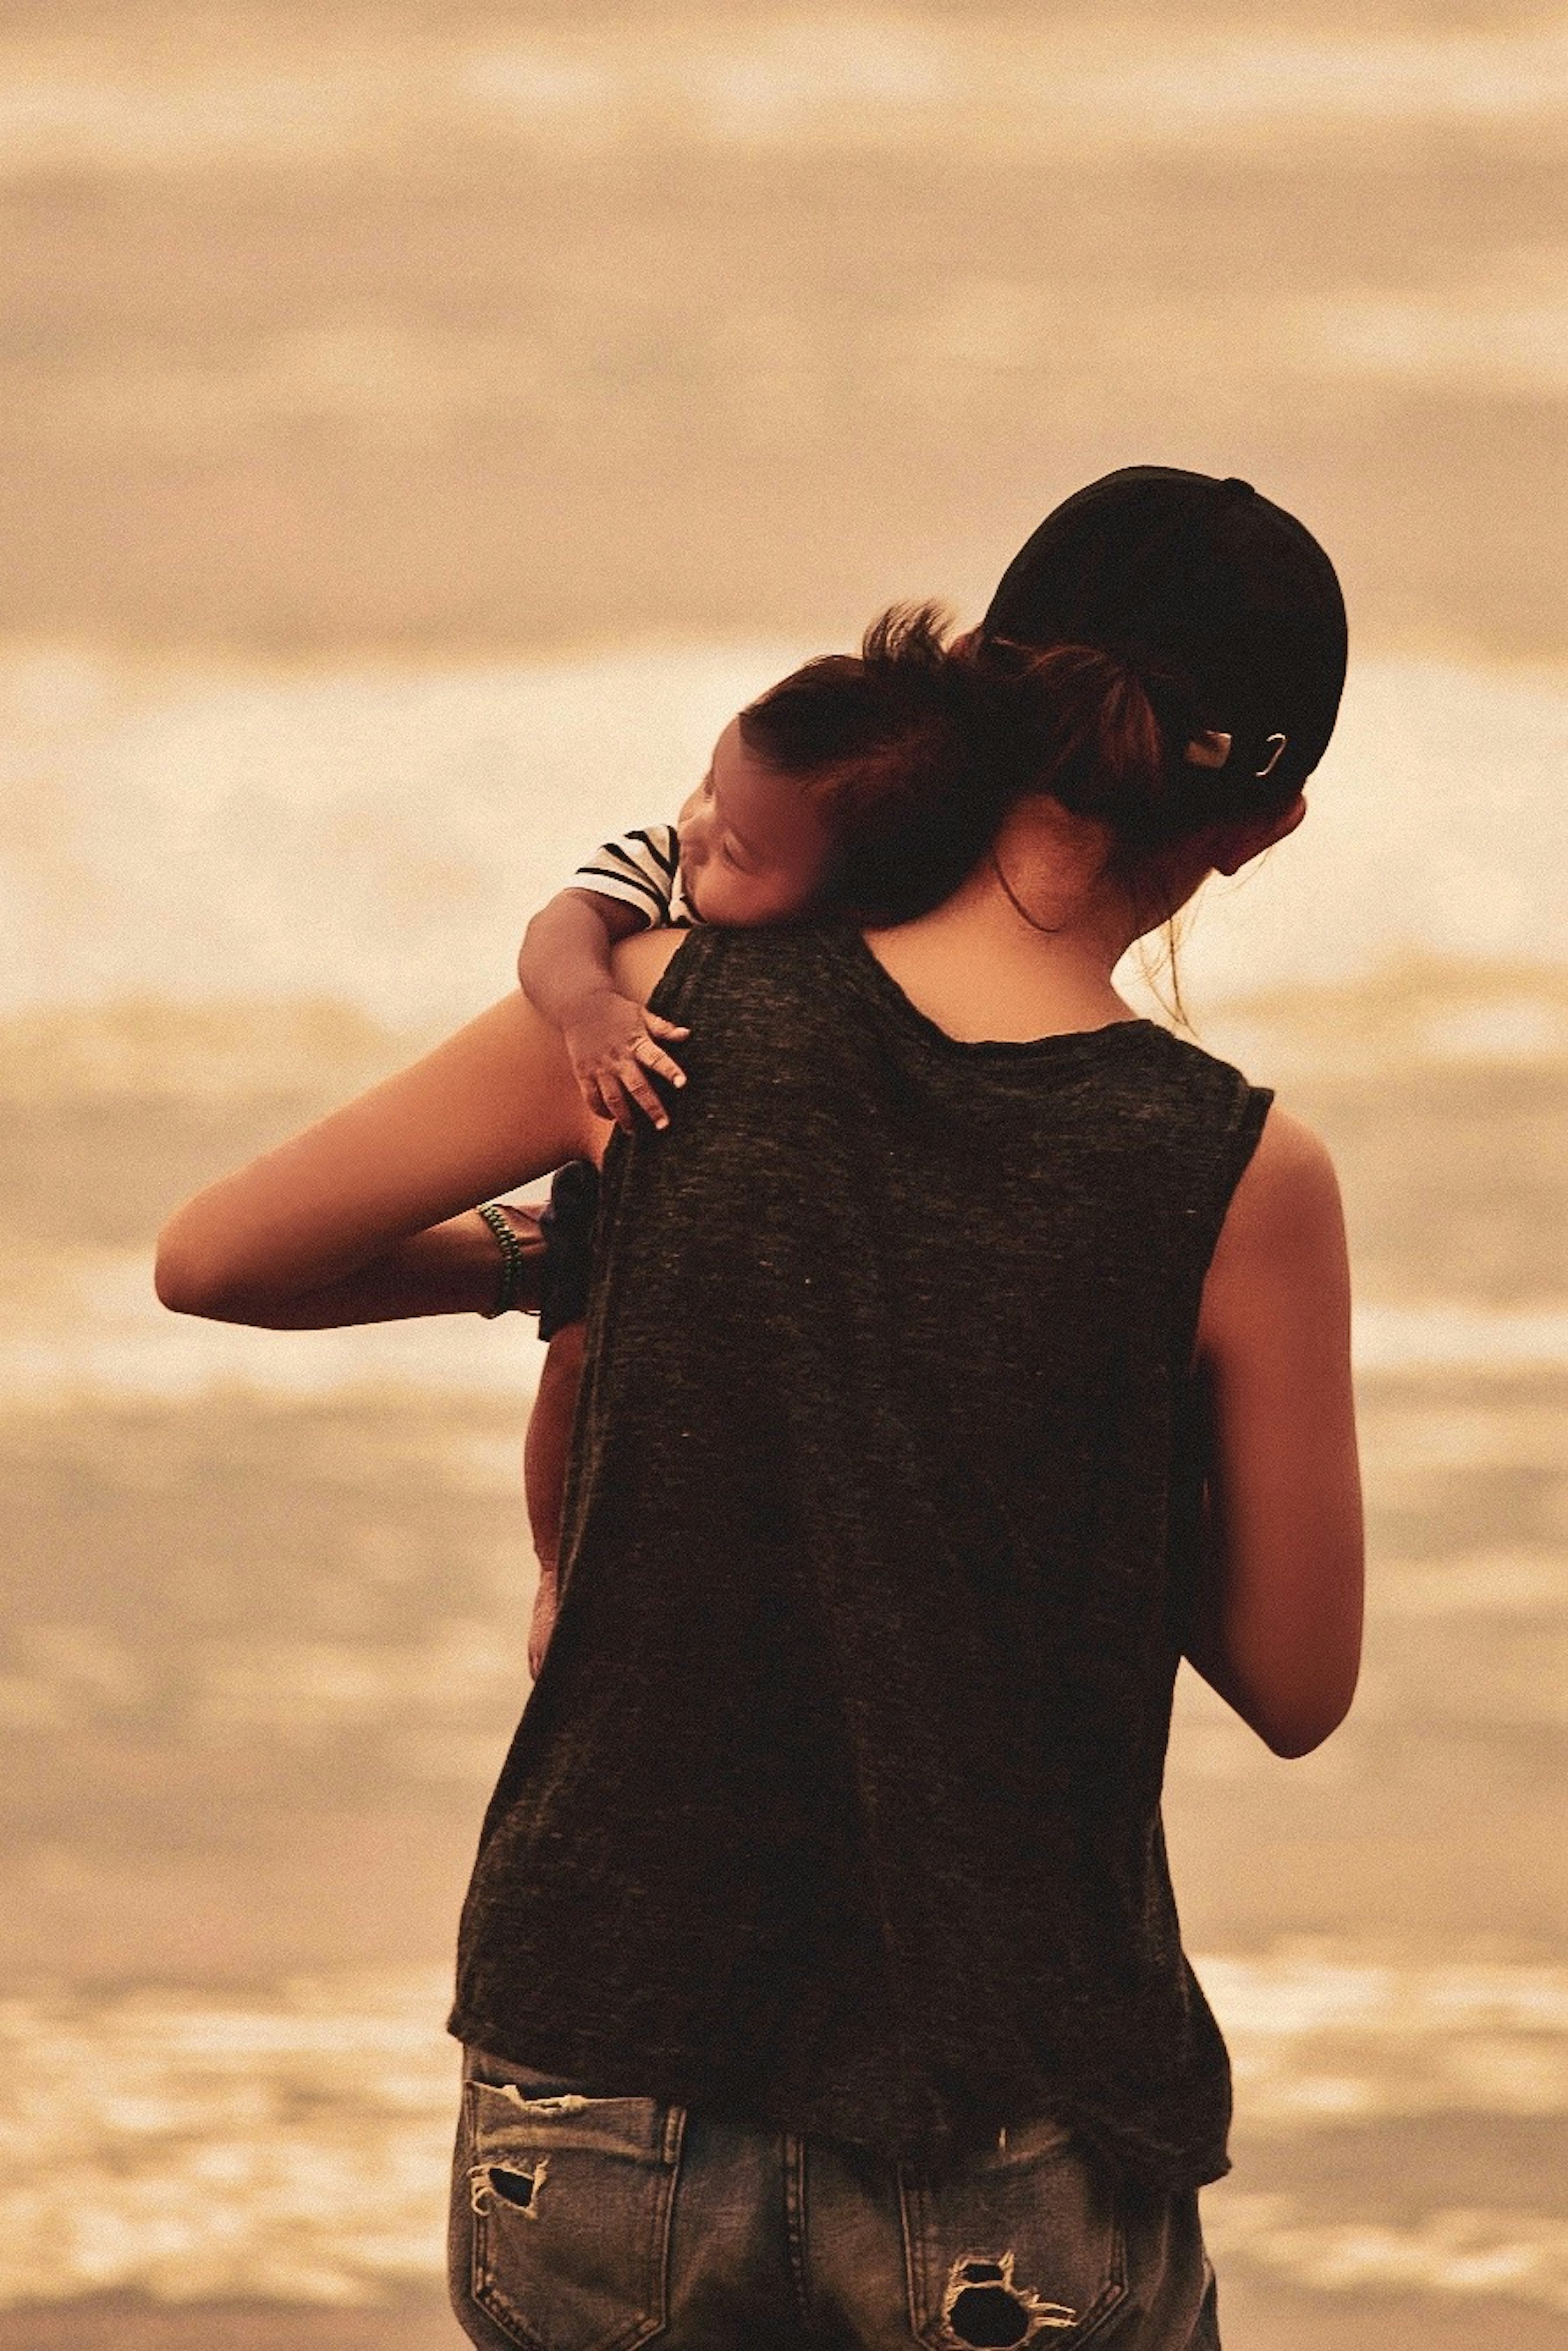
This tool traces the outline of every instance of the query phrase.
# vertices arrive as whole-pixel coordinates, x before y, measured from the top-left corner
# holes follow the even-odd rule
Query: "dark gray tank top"
[[[1202,1475],[1192,1356],[1205,1269],[1271,1098],[1229,1067],[1148,1021],[1020,1043],[957,1043],[917,1011],[852,931],[695,931],[652,999],[692,1029],[671,1131],[615,1139],[606,1163],[557,1633],[489,1807],[463,1922],[454,2030],[467,2041],[608,2094],[653,2095],[925,2163],[1028,2116],[1053,2113],[1150,2185],[1194,2187],[1225,2169],[1229,2095],[1224,2044],[1181,1950],[1158,1810],[1172,1694],[1192,1575]]]

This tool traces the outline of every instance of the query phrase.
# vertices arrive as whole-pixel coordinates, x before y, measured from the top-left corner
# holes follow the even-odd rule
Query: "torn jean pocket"
[[[509,2339],[527,2351],[634,2351],[667,2324],[669,2233],[685,2111],[643,2098],[590,2098],[568,2090],[547,2095],[471,2078],[464,2086],[469,2198],[473,2217],[472,2297]]]
[[[929,2179],[904,2174],[900,2183],[912,2328],[918,2341],[935,2351],[967,2351],[973,2346],[1031,2346],[1031,2351],[1069,2351],[1089,2340],[1120,2307],[1126,2294],[1126,2257],[1117,2192],[1106,2173],[1061,2126],[1047,2120],[1002,2134],[1000,2143]]]

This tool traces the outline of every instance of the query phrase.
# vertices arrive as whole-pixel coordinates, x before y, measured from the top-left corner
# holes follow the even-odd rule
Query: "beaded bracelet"
[[[481,1310],[485,1319],[496,1319],[517,1305],[528,1262],[528,1253],[504,1211],[493,1202],[479,1206],[477,1212],[497,1241],[503,1258],[496,1300],[490,1308]]]

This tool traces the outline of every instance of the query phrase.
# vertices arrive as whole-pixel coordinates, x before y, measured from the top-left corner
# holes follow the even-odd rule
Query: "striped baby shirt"
[[[660,824],[632,830],[600,846],[573,873],[567,886],[619,901],[643,914],[644,928],[695,926],[700,919],[687,903],[680,872],[677,834],[674,826]]]

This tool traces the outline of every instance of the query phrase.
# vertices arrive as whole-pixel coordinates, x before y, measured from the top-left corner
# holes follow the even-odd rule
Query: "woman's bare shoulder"
[[[626,996],[644,1004],[658,984],[670,961],[691,933],[685,928],[661,927],[643,931],[619,943],[612,952],[612,967],[618,983]]]
[[[1276,1102],[1270,1108],[1251,1158],[1237,1186],[1220,1239],[1268,1237],[1276,1241],[1288,1230],[1302,1226],[1308,1233],[1337,1223],[1340,1211],[1339,1184],[1333,1158],[1322,1137],[1302,1120]]]
[[[1203,1353],[1252,1334],[1260,1320],[1273,1320],[1288,1296],[1297,1312],[1309,1311],[1337,1319],[1344,1313],[1347,1276],[1345,1231],[1339,1184],[1331,1153],[1315,1130],[1277,1103],[1269,1111],[1255,1151],[1235,1189],[1206,1280],[1199,1338]]]

